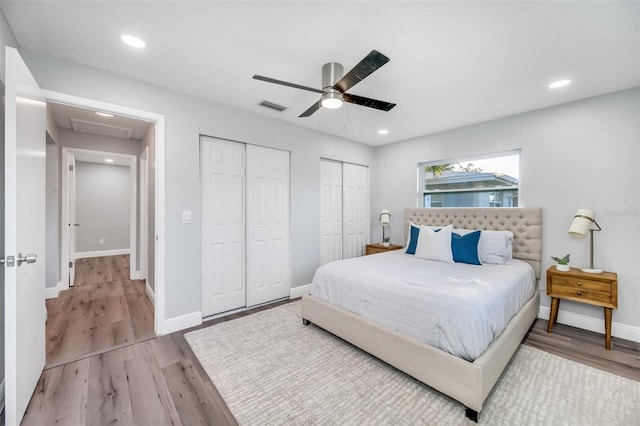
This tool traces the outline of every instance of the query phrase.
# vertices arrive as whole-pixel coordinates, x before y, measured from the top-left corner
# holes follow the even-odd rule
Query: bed
[[[356,314],[312,295],[303,295],[302,300],[302,317],[305,324],[312,323],[347,341],[465,405],[467,418],[477,421],[485,400],[537,316],[539,309],[539,294],[536,284],[532,293],[499,334],[480,355],[470,361],[425,343],[421,340]],[[451,223],[455,229],[510,230],[513,234],[513,260],[530,265],[537,281],[540,277],[541,261],[542,213],[540,208],[407,208],[405,212],[405,236],[409,233],[410,224],[445,227]],[[381,263],[386,258],[378,257]]]

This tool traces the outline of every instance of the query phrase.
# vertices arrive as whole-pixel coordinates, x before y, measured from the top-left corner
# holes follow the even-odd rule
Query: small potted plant
[[[384,237],[383,240],[383,246],[387,246],[387,248],[390,244],[390,237]]]
[[[566,272],[570,270],[569,266],[570,256],[568,253],[567,255],[561,258],[559,258],[554,256],[550,257],[557,263],[556,266],[556,270]]]

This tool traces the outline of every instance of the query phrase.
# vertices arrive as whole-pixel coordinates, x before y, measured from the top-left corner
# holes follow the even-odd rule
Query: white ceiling
[[[640,85],[640,3],[608,1],[527,2],[521,1],[422,2],[418,1],[253,2],[197,1],[120,2],[102,1],[36,2],[24,1],[0,1],[0,5],[21,47],[75,61],[179,91],[375,146]],[[373,48],[385,54],[392,60],[348,92],[398,104],[390,113],[352,105],[333,111],[322,109],[310,118],[297,117],[319,98],[313,93],[253,80],[253,73],[320,89],[322,64],[337,61],[348,71]],[[145,39],[148,48],[139,51],[123,44],[118,37],[125,31]],[[290,108],[282,114],[256,106],[263,99]],[[551,92],[546,85],[561,78],[571,78],[573,85]],[[389,128],[389,135],[377,135],[379,128]]]

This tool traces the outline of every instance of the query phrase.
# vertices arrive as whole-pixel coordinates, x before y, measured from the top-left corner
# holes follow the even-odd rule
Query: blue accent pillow
[[[476,265],[482,265],[478,257],[478,245],[481,233],[482,231],[478,230],[462,236],[454,232],[452,233],[451,246],[454,262],[466,263]]]
[[[419,231],[420,233],[420,228],[413,225],[411,225],[410,230],[410,238],[409,243],[406,250],[406,253],[409,254],[415,255],[416,250],[418,241]]]

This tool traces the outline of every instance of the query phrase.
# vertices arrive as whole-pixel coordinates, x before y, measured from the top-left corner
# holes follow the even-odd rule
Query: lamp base
[[[603,273],[603,270],[601,269],[583,268],[581,268],[581,271],[586,273],[590,273],[597,274]]]

